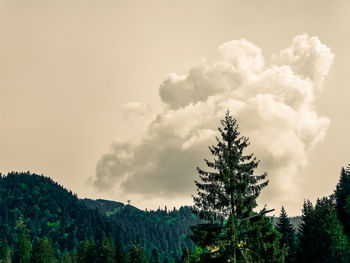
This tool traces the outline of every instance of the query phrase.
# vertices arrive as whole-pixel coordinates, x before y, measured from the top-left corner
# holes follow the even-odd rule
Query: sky
[[[332,193],[339,178],[340,169],[350,162],[349,124],[347,117],[350,113],[349,96],[350,26],[350,2],[317,0],[308,1],[288,0],[209,1],[205,0],[152,1],[66,0],[0,0],[0,172],[29,171],[48,176],[84,198],[102,198],[124,202],[128,200],[136,207],[152,209],[192,204],[192,194],[196,193],[194,182],[198,177],[195,167],[205,168],[204,158],[210,158],[207,146],[214,144],[220,120],[228,109],[238,121],[241,135],[251,138],[247,153],[253,152],[261,162],[257,173],[267,172],[270,182],[259,199],[259,204],[278,210],[283,204],[290,215],[299,215],[304,199],[313,200]]]

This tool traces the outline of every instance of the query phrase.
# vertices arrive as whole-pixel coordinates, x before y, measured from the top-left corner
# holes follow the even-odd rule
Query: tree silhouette
[[[192,227],[193,235],[193,240],[200,246],[209,250],[206,257],[211,258],[217,262],[220,260],[233,262],[242,261],[244,257],[243,252],[247,239],[241,234],[249,228],[249,220],[243,220],[254,214],[253,210],[257,205],[256,200],[262,190],[269,182],[265,180],[268,174],[254,175],[254,171],[258,167],[259,161],[251,154],[245,156],[244,151],[249,144],[248,138],[240,136],[237,122],[227,110],[225,117],[221,122],[222,127],[218,128],[221,138],[216,137],[217,144],[209,147],[210,152],[214,157],[213,161],[205,160],[209,170],[207,171],[197,168],[200,177],[200,181],[194,181],[197,187],[198,195],[193,197],[195,205],[194,212],[207,222]]]
[[[335,209],[332,200],[325,197],[317,200],[315,207],[313,207],[310,201],[304,202],[302,221],[299,232],[300,247],[298,253],[298,262],[320,262],[349,262],[344,260],[344,254],[348,247],[348,241],[343,231],[343,227],[337,217]]]
[[[291,223],[289,218],[283,206],[282,206],[280,215],[277,221],[276,228],[277,231],[282,234],[280,241],[281,246],[287,247],[286,248],[288,252],[288,258],[290,259],[289,261],[293,260],[294,256],[295,242],[295,230],[292,224]]]
[[[339,219],[343,225],[345,234],[349,235],[350,233],[350,214],[346,213],[345,208],[346,204],[347,206],[346,199],[349,197],[350,193],[350,166],[347,166],[347,168],[342,168],[341,171],[340,178],[335,190],[334,194],[336,202],[336,206],[337,215]]]

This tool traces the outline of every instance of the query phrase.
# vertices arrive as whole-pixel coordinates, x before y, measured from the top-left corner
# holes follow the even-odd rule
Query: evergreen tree
[[[300,243],[304,243],[304,246],[304,247],[301,248],[306,248],[306,250],[301,252],[307,252],[307,248],[308,249],[305,245],[310,244],[311,244],[310,240],[309,239],[311,238],[311,234],[312,218],[313,206],[310,200],[304,201],[304,202],[302,210],[301,222],[299,225],[299,231],[298,236]]]
[[[102,263],[114,263],[115,261],[115,250],[112,239],[109,237],[104,236],[100,246],[99,249],[99,262]]]
[[[241,229],[247,229],[249,220],[242,220],[253,215],[253,210],[257,205],[256,200],[259,195],[261,190],[267,185],[268,181],[265,181],[267,175],[266,173],[256,176],[254,172],[260,162],[252,154],[246,155],[243,153],[245,149],[249,144],[248,138],[244,137],[239,137],[238,125],[236,120],[227,112],[223,121],[221,121],[222,127],[218,128],[222,139],[217,138],[217,144],[209,147],[210,153],[215,157],[213,161],[205,160],[210,171],[207,171],[197,168],[200,177],[200,181],[195,181],[197,188],[198,196],[194,197],[194,201],[195,205],[194,212],[208,223],[197,225],[191,228],[193,232],[193,240],[200,246],[208,249],[208,252],[216,262],[222,261],[240,262],[243,258],[243,246],[249,242],[241,234]]]
[[[336,202],[336,206],[337,215],[340,221],[343,225],[345,234],[350,235],[350,214],[349,214],[345,212],[346,200],[350,195],[350,170],[348,165],[347,169],[342,168],[341,170],[340,179],[336,187],[334,194]]]
[[[293,261],[294,257],[295,243],[295,230],[292,224],[291,223],[289,218],[283,206],[282,206],[280,215],[277,221],[276,230],[282,235],[280,240],[280,244],[282,247],[286,247],[288,254],[288,258],[287,262],[289,262]]]
[[[61,263],[77,263],[77,256],[74,250],[70,252],[65,251],[63,254],[62,252],[62,254],[59,261]]]
[[[77,262],[80,263],[93,263],[97,262],[97,255],[96,248],[95,244],[93,240],[87,240],[80,242],[80,245],[77,251]]]
[[[197,247],[192,251],[190,253],[190,258],[189,262],[193,263],[196,262],[205,262],[200,260],[202,259],[200,258],[203,258],[203,249],[199,247]],[[184,260],[186,260],[186,256],[185,255]]]
[[[148,261],[145,255],[143,247],[132,246],[129,253],[130,261],[130,263],[148,263]]]
[[[302,221],[299,234],[300,246],[298,253],[298,262],[313,262],[317,263],[328,262],[344,262],[344,253],[348,248],[348,241],[343,231],[343,227],[337,217],[334,206],[328,198],[317,199],[315,207],[313,207],[310,201],[304,203]]]
[[[36,240],[34,247],[33,246],[33,251],[30,263],[55,263],[56,261],[52,245],[52,241],[46,237],[44,237]]]
[[[245,260],[241,262],[268,263],[280,263],[285,262],[285,258],[287,253],[286,249],[280,244],[281,234],[273,227],[272,220],[264,216],[260,216],[258,217],[254,217],[250,222],[250,230],[248,230],[246,234],[248,237],[244,246],[243,247],[248,251],[243,254],[244,259]]]
[[[29,263],[31,258],[32,244],[31,245],[30,235],[28,230],[25,230],[19,237],[17,243],[14,255],[13,260],[14,263]]]

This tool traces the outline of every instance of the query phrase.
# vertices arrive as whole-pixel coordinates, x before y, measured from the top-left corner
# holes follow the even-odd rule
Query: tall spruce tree
[[[312,233],[311,228],[313,223],[312,221],[313,217],[312,219],[313,206],[310,200],[306,200],[303,204],[301,220],[299,227],[298,235],[299,245],[297,253],[299,263],[300,262],[307,262],[308,258],[307,258],[309,254],[308,253],[309,250],[312,245]]]
[[[341,170],[340,179],[336,187],[334,194],[336,202],[336,206],[337,215],[340,221],[343,225],[345,234],[350,235],[350,214],[345,211],[346,201],[346,200],[350,195],[350,168],[349,164],[345,170],[344,166]]]
[[[237,121],[227,111],[225,117],[221,122],[222,126],[218,128],[221,138],[216,137],[218,143],[208,148],[215,159],[211,161],[205,160],[209,170],[207,171],[197,168],[200,177],[200,181],[194,181],[197,187],[198,195],[193,197],[195,205],[194,212],[201,218],[207,221],[206,223],[198,225],[192,227],[193,235],[192,239],[200,246],[204,248],[208,251],[204,257],[208,260],[212,259],[216,262],[243,262],[245,255],[243,255],[244,245],[250,242],[242,234],[249,226],[249,220],[244,220],[254,214],[253,210],[257,205],[256,200],[262,189],[269,183],[266,180],[267,174],[255,175],[254,172],[260,162],[251,154],[245,155],[244,151],[249,144],[249,140],[245,136],[240,137]]]
[[[282,206],[279,218],[278,219],[276,225],[276,230],[282,234],[281,243],[289,247],[290,246],[294,243],[295,235],[295,230],[292,224],[291,223],[289,218],[284,207]]]
[[[295,230],[292,224],[291,223],[286,211],[283,206],[282,206],[279,218],[278,218],[276,226],[276,230],[282,235],[280,241],[280,243],[282,247],[286,247],[288,253],[287,262],[292,262],[294,258],[295,240]]]

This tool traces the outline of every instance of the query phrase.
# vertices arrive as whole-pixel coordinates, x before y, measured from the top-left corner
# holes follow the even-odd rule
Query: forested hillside
[[[84,240],[91,239],[98,241],[103,239],[103,233],[108,233],[114,240],[120,240],[124,234],[121,228],[94,210],[88,209],[72,192],[67,190],[49,178],[29,173],[20,173],[14,172],[0,178],[0,221],[2,238],[6,237],[9,245],[13,245],[16,241],[17,235],[26,229],[30,231],[30,236],[32,240],[45,236],[52,240],[54,248],[62,251],[66,250],[70,250],[78,246],[79,242]]]
[[[5,240],[9,246],[14,248],[19,236],[28,230],[31,242],[44,237],[52,241],[52,245],[57,254],[67,251],[71,251],[79,247],[81,242],[92,239],[96,244],[102,242],[104,235],[111,237],[115,246],[121,246],[127,249],[134,245],[138,247],[143,247],[146,256],[151,257],[152,251],[159,253],[160,258],[181,258],[182,248],[194,249],[194,244],[189,237],[190,233],[190,226],[200,221],[192,214],[190,207],[182,207],[178,210],[174,209],[170,211],[158,209],[157,211],[144,211],[132,206],[117,202],[104,200],[78,199],[76,195],[61,186],[49,178],[35,174],[14,172],[0,176],[0,239]]]
[[[182,252],[182,248],[194,249],[194,244],[189,237],[190,233],[190,226],[200,222],[189,207],[181,207],[178,210],[174,208],[169,211],[165,208],[154,211],[144,211],[136,208],[130,205],[125,205],[118,202],[104,200],[100,200],[83,199],[82,201],[89,207],[96,209],[107,216],[110,220],[118,225],[122,226],[127,234],[127,238],[126,243],[133,244],[144,247],[149,255],[154,247],[158,249],[161,253],[165,252],[168,257],[176,258],[180,256]]]
[[[195,246],[189,237],[191,226],[201,223],[188,206],[170,210],[166,208],[153,211],[144,211],[123,203],[105,200],[78,199],[72,192],[67,190],[49,178],[35,174],[14,172],[0,176],[0,262],[82,262],[122,262],[126,263],[137,262],[204,262],[207,252]],[[350,255],[347,238],[348,232],[343,233],[343,228],[337,217],[339,207],[344,207],[344,224],[349,223],[350,185],[350,167],[342,170],[340,180],[333,195],[317,200],[316,204],[306,201],[302,210],[302,216],[289,218],[284,209],[279,217],[273,219],[275,230],[266,233],[272,238],[267,244],[277,245],[276,240],[280,240],[284,247],[285,262],[324,262],[322,259],[337,258],[342,262],[348,262]],[[263,227],[268,226],[268,219],[262,219],[261,223]],[[282,235],[278,237],[273,234],[276,230]],[[270,262],[283,262],[281,258]],[[336,206],[342,202],[346,206]],[[321,238],[324,243],[318,243]]]

